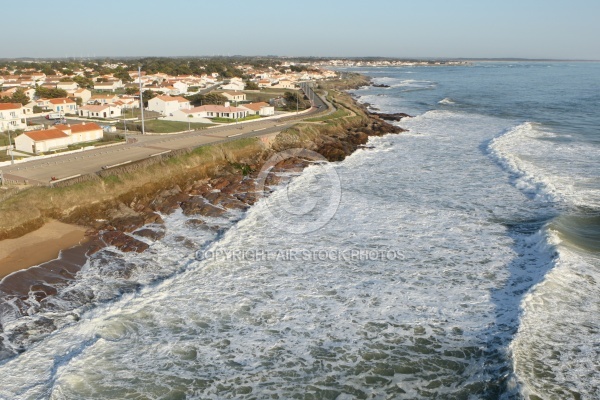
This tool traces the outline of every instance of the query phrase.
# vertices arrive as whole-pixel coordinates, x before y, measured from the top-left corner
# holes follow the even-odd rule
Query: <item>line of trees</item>
[[[17,89],[13,95],[9,97],[8,96],[4,96],[0,98],[0,103],[20,103],[24,105],[28,104],[30,101],[29,97],[26,95],[22,89]]]

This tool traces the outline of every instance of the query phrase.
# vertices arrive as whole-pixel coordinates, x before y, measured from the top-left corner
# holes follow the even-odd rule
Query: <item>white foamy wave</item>
[[[394,78],[388,77],[380,77],[378,78],[374,78],[373,82],[377,84],[384,84],[390,86],[390,88],[404,88],[403,92],[404,91],[415,90],[426,90],[433,89],[437,87],[437,83],[432,81],[425,80],[405,79]]]
[[[455,101],[454,101],[450,98],[447,97],[439,101],[438,104],[448,105],[452,105],[455,104]]]
[[[542,201],[558,203],[569,206],[592,207],[600,207],[600,193],[595,185],[590,184],[597,181],[597,172],[600,168],[600,161],[597,156],[598,150],[597,146],[584,143],[571,141],[568,136],[560,136],[544,129],[541,125],[530,122],[526,122],[513,128],[490,142],[488,149],[493,158],[515,175],[515,185],[526,193]]]
[[[544,280],[532,289],[525,297],[522,303],[523,315],[521,319],[518,333],[511,345],[515,373],[521,385],[523,398],[597,398],[598,392],[597,367],[600,361],[600,327],[597,316],[600,305],[598,298],[597,284],[600,280],[600,259],[596,255],[561,245],[557,233],[550,231],[551,241],[557,244],[557,256],[554,268],[546,275]]]
[[[389,397],[423,398],[423,388],[439,397],[492,397],[491,393],[506,392],[499,370],[509,369],[504,352],[515,327],[520,297],[512,289],[526,290],[532,283],[526,279],[530,258],[544,260],[527,236],[509,236],[503,223],[518,214],[527,219],[530,208],[522,194],[507,182],[505,174],[481,152],[477,144],[494,136],[506,124],[503,120],[439,111],[406,120],[407,125],[423,135],[388,135],[370,140],[375,149],[357,152],[335,166],[342,183],[343,193],[337,215],[319,231],[303,235],[283,235],[270,224],[267,201],[259,201],[242,220],[206,249],[227,258],[207,257],[195,262],[184,242],[191,237],[191,248],[205,243],[181,213],[165,217],[168,235],[143,262],[157,261],[185,265],[174,276],[83,314],[80,320],[60,329],[0,367],[6,383],[0,386],[0,398],[108,398],[112,397],[185,398],[296,398],[311,393],[316,397],[375,398],[385,391]],[[287,189],[292,200],[298,192],[305,192],[318,168],[309,168]]]

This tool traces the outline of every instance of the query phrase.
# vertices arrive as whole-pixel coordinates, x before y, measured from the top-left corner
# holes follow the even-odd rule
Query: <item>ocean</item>
[[[364,73],[386,87],[365,87],[350,92],[374,111],[412,115],[396,123],[409,132],[376,138],[340,163],[324,163],[315,155],[312,165],[292,177],[246,212],[236,211],[200,224],[178,212],[165,217],[166,237],[150,244],[147,252],[133,255],[109,247],[91,257],[79,274],[78,284],[60,289],[43,310],[31,310],[30,317],[21,318],[5,304],[0,311],[0,344],[19,353],[0,360],[0,399],[100,399],[115,398],[158,399],[293,398],[312,399],[531,399],[600,398],[600,112],[600,63],[492,62],[453,67],[354,68],[341,70]]]

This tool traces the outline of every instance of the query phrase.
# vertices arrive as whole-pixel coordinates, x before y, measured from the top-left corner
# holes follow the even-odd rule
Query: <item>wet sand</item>
[[[50,221],[38,230],[29,233],[19,238],[13,239],[8,239],[0,241],[0,279],[14,272],[44,263],[56,259],[59,255],[59,251],[70,248],[84,242],[86,239],[84,235],[86,230],[84,227],[62,223],[57,221]]]

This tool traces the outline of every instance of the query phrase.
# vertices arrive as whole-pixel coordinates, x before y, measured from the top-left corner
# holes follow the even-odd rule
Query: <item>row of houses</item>
[[[230,101],[222,105],[204,105],[192,108],[189,100],[179,96],[158,96],[148,101],[148,109],[159,113],[172,119],[186,121],[190,118],[194,118],[196,122],[201,119],[223,118],[232,119],[237,119],[244,118],[250,115],[270,116],[275,114],[274,107],[264,102],[244,104],[232,107]],[[225,92],[227,98],[232,99],[237,102],[245,101],[246,97],[245,93],[237,92],[230,93]]]

